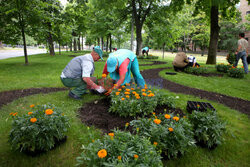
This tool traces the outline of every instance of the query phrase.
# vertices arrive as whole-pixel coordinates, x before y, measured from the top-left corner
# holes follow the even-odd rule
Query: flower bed
[[[195,75],[207,73],[207,69],[203,67],[195,66],[197,67],[189,67],[184,69],[185,72],[191,74],[195,74]]]
[[[30,107],[34,110],[28,113],[21,116],[18,115],[18,113],[10,113],[13,119],[12,126],[9,137],[9,141],[11,145],[12,149],[21,151],[22,152],[34,153],[39,152],[47,151],[51,149],[61,140],[65,139],[66,133],[69,126],[68,118],[57,108],[52,105],[47,105],[37,106],[31,105]]]

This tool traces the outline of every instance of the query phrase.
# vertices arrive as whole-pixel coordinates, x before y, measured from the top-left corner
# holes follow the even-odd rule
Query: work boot
[[[70,91],[68,95],[70,96],[68,97],[70,97],[77,100],[81,100],[81,97],[78,96],[74,94]]]

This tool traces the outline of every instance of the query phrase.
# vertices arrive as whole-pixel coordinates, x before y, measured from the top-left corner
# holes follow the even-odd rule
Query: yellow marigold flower
[[[142,93],[143,96],[147,96],[147,94],[146,93]]]
[[[130,93],[131,92],[126,92],[123,94],[129,95]]]
[[[122,91],[122,89],[118,89],[118,91]]]
[[[118,85],[116,84],[112,85],[115,87]]]
[[[153,91],[149,90],[147,91],[150,93]]]
[[[28,112],[28,116],[29,115],[33,114],[33,112]]]
[[[126,95],[126,98],[130,98],[130,96],[128,95]]]
[[[143,93],[144,92],[147,91],[145,89],[141,89]]]
[[[8,115],[13,115],[15,113],[12,112]]]
[[[131,91],[129,90],[131,89],[126,89],[127,92]]]
[[[15,116],[19,113],[15,112],[17,113],[15,113],[11,115]]]
[[[170,119],[172,117],[168,114],[166,114],[164,116],[166,119]]]
[[[29,106],[31,107],[29,108],[32,108],[36,105],[33,104]]]
[[[140,96],[136,96],[136,99],[140,99]]]
[[[179,117],[173,117],[173,120],[178,121],[179,119]]]
[[[172,129],[171,127],[167,129],[171,132],[173,131],[173,128]]]
[[[155,115],[155,112],[151,113],[154,115]]]
[[[126,99],[125,98],[121,98],[122,101]]]
[[[131,88],[131,90],[136,90],[133,88]]]
[[[156,146],[159,144],[156,142],[152,143]]]
[[[116,95],[119,95],[120,93],[121,92],[116,92]]]
[[[118,156],[117,159],[120,160],[121,160],[121,156]]]
[[[102,74],[102,78],[106,78],[107,75],[106,74]]]
[[[129,123],[126,123],[125,126],[128,127],[129,125]]]
[[[123,88],[125,88],[124,84],[122,87]]]
[[[38,120],[36,118],[32,118],[31,117],[30,122],[34,123]]]
[[[154,123],[159,124],[161,123],[161,120],[159,119],[154,119]]]
[[[157,118],[157,116],[154,117]]]
[[[139,128],[136,128],[137,132],[139,131]]]
[[[135,94],[133,95],[137,94],[134,90],[132,93],[133,94]]]
[[[51,109],[46,109],[45,113],[46,115],[50,115],[53,114],[53,110]]]
[[[197,105],[198,109],[200,106],[198,103]]]
[[[114,137],[114,133],[108,133],[108,135]]]
[[[99,150],[97,154],[99,158],[103,158],[107,156],[107,151],[104,149],[100,150]]]
[[[96,141],[92,139],[93,144],[94,142]]]
[[[138,159],[139,156],[136,154],[134,156],[135,159]]]
[[[147,84],[143,85],[146,87],[147,87]]]

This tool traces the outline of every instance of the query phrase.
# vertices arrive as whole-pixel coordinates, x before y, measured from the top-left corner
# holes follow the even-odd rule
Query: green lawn
[[[88,102],[101,97],[93,95],[84,97],[82,101],[76,101],[69,98],[66,91],[47,94],[39,94],[18,99],[7,105],[3,106],[0,110],[0,166],[7,167],[16,167],[37,166],[41,167],[56,166],[73,166],[77,163],[75,159],[81,152],[81,144],[87,144],[97,138],[101,137],[101,132],[93,127],[89,128],[80,122],[77,113],[78,108]],[[44,104],[51,103],[62,109],[65,114],[70,118],[71,127],[67,134],[68,138],[67,142],[61,145],[55,149],[37,157],[30,157],[18,152],[12,152],[8,143],[8,137],[11,127],[11,118],[9,115],[10,112],[26,113],[30,111],[29,104]],[[190,167],[197,166],[220,166],[244,167],[250,166],[250,145],[249,141],[250,135],[250,124],[248,116],[247,116],[220,104],[210,101],[202,100],[210,103],[216,108],[220,117],[227,122],[228,135],[224,135],[226,139],[224,144],[211,151],[210,150],[198,147],[192,149],[180,158],[164,162],[165,166],[186,166]],[[24,58],[22,57],[0,60],[0,92],[8,90],[32,88],[33,87],[63,87],[59,77],[63,69],[72,58],[66,55],[72,55],[76,53],[70,52],[63,52],[63,55],[50,56],[43,54],[29,56],[29,66],[24,66]],[[220,93],[245,99],[250,100],[250,89],[246,85],[250,83],[250,74],[245,78],[240,80],[227,77],[217,78],[219,77],[199,77],[183,73],[179,73],[175,76],[166,76],[164,72],[173,70],[165,70],[159,73],[162,77],[178,83],[192,87]],[[199,98],[193,96],[181,94],[168,93],[173,96],[177,96],[176,100],[177,106],[184,110],[186,106],[187,100],[200,100]],[[165,65],[147,66],[141,66],[140,70],[162,67],[171,67],[171,62],[174,58],[169,56],[164,61],[169,62]],[[96,62],[96,71],[95,76],[100,76],[104,65],[104,61]],[[140,60],[140,65],[149,63]],[[215,72],[212,66],[208,66],[210,70]],[[205,61],[201,61],[204,66]],[[79,55],[84,53],[77,53]]]

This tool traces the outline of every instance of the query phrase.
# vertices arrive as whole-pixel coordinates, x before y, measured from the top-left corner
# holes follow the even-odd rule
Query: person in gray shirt
[[[66,87],[75,88],[69,91],[69,97],[79,100],[80,100],[82,95],[87,93],[87,87],[88,85],[91,89],[95,89],[98,93],[104,93],[105,89],[101,86],[95,84],[91,79],[91,77],[94,73],[95,68],[94,63],[94,62],[99,60],[101,57],[102,61],[104,59],[102,57],[103,53],[99,46],[95,46],[90,54],[87,54],[73,58],[67,65],[62,72],[61,77],[61,81]]]

